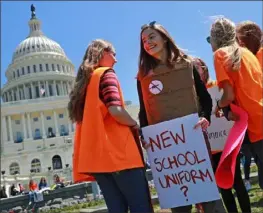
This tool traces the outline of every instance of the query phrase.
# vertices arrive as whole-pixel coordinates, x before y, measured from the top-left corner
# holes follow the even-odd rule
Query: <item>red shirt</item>
[[[37,188],[37,184],[35,183],[31,184],[29,187],[30,191],[35,191]]]

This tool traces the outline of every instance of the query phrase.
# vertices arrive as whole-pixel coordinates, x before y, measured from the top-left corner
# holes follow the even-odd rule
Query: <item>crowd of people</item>
[[[255,159],[258,169],[259,186],[263,189],[263,100],[262,29],[255,23],[248,21],[237,24],[226,18],[220,17],[213,22],[207,41],[212,47],[216,80],[210,79],[208,67],[202,59],[188,55],[178,47],[168,31],[160,23],[152,22],[141,27],[139,61],[137,79],[137,89],[140,105],[139,117],[140,125],[129,115],[125,108],[121,87],[113,67],[116,62],[116,53],[112,43],[101,39],[97,39],[91,42],[86,51],[78,71],[68,107],[70,119],[76,123],[76,128],[73,161],[73,173],[75,182],[88,181],[97,181],[103,194],[109,212],[153,212],[150,193],[145,174],[145,167],[141,147],[149,148],[141,132],[141,128],[187,115],[182,113],[188,110],[188,114],[198,112],[199,120],[193,127],[202,129],[207,150],[210,155],[213,168],[216,172],[223,151],[212,153],[206,131],[211,122],[211,114],[215,113],[218,118],[224,116],[227,120],[236,121],[240,118],[231,111],[230,104],[233,104],[243,109],[248,115],[248,127],[241,151],[245,159],[245,184],[249,179],[249,171],[251,156]],[[251,212],[251,206],[248,192],[242,179],[240,164],[240,154],[236,159],[234,185],[228,189],[218,188],[223,199],[197,204],[199,211],[207,213],[239,212],[232,189],[234,189],[242,212]],[[169,96],[171,101],[161,101],[160,94],[156,95],[150,92],[149,82],[164,74],[162,85],[170,88]],[[217,102],[216,111],[212,112],[213,103],[207,88],[217,86],[222,92],[222,97]],[[191,212],[192,205],[171,208],[172,213],[183,212]],[[189,87],[195,96],[190,105],[185,92]],[[171,108],[176,110],[170,114],[166,112]],[[186,110],[177,110],[184,106]],[[179,96],[181,102],[176,101]]]
[[[10,196],[14,196],[26,194],[29,194],[30,199],[31,203],[34,199],[34,194],[36,194],[36,192],[46,190],[44,189],[53,190],[65,187],[66,183],[64,181],[59,175],[55,174],[53,177],[53,179],[54,183],[50,186],[49,187],[45,177],[41,177],[41,178],[38,184],[37,183],[35,180],[31,179],[30,180],[27,187],[24,187],[22,183],[18,183],[17,188],[14,183],[10,186]],[[0,198],[7,198],[8,196],[7,197],[6,187],[4,186],[2,186],[0,196]]]

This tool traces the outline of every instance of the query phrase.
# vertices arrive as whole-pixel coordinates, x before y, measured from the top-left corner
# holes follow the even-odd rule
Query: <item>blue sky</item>
[[[75,66],[76,71],[81,61],[87,46],[92,39],[101,38],[111,41],[116,49],[118,62],[115,67],[123,89],[125,99],[138,103],[135,77],[137,72],[137,66],[139,50],[139,39],[140,29],[142,25],[154,20],[163,25],[170,33],[173,37],[176,43],[182,48],[188,50],[190,54],[201,57],[206,62],[209,67],[211,77],[214,79],[215,75],[213,70],[212,55],[210,46],[206,43],[205,39],[209,32],[211,21],[210,16],[223,15],[231,19],[236,23],[245,20],[251,20],[262,26],[262,2],[244,1],[225,1],[181,2],[171,1],[167,2],[161,1],[152,2],[148,1],[108,2],[97,1],[97,2],[72,1],[64,2],[52,1],[46,2],[30,1],[2,2],[1,21],[1,84],[6,83],[5,72],[8,65],[11,61],[12,55],[16,47],[29,34],[28,22],[30,18],[30,5],[34,2],[37,17],[42,21],[42,30],[45,35],[59,43]]]

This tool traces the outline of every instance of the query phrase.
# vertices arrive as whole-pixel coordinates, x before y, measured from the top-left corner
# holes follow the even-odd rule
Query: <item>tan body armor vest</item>
[[[160,65],[156,67],[153,71],[143,78],[141,80],[141,85],[144,103],[147,116],[148,124],[150,125],[184,116],[198,112],[198,104],[197,97],[194,84],[193,73],[193,66],[190,62],[183,60],[179,62],[175,64],[174,68],[170,68],[165,65]]]

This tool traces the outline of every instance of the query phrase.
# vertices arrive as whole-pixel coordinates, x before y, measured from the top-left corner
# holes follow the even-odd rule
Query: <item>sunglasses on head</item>
[[[142,25],[141,30],[142,30],[148,27],[153,27],[156,23],[156,21],[153,21],[148,24],[146,24]]]
[[[209,44],[211,44],[211,37],[209,35],[206,39]]]

